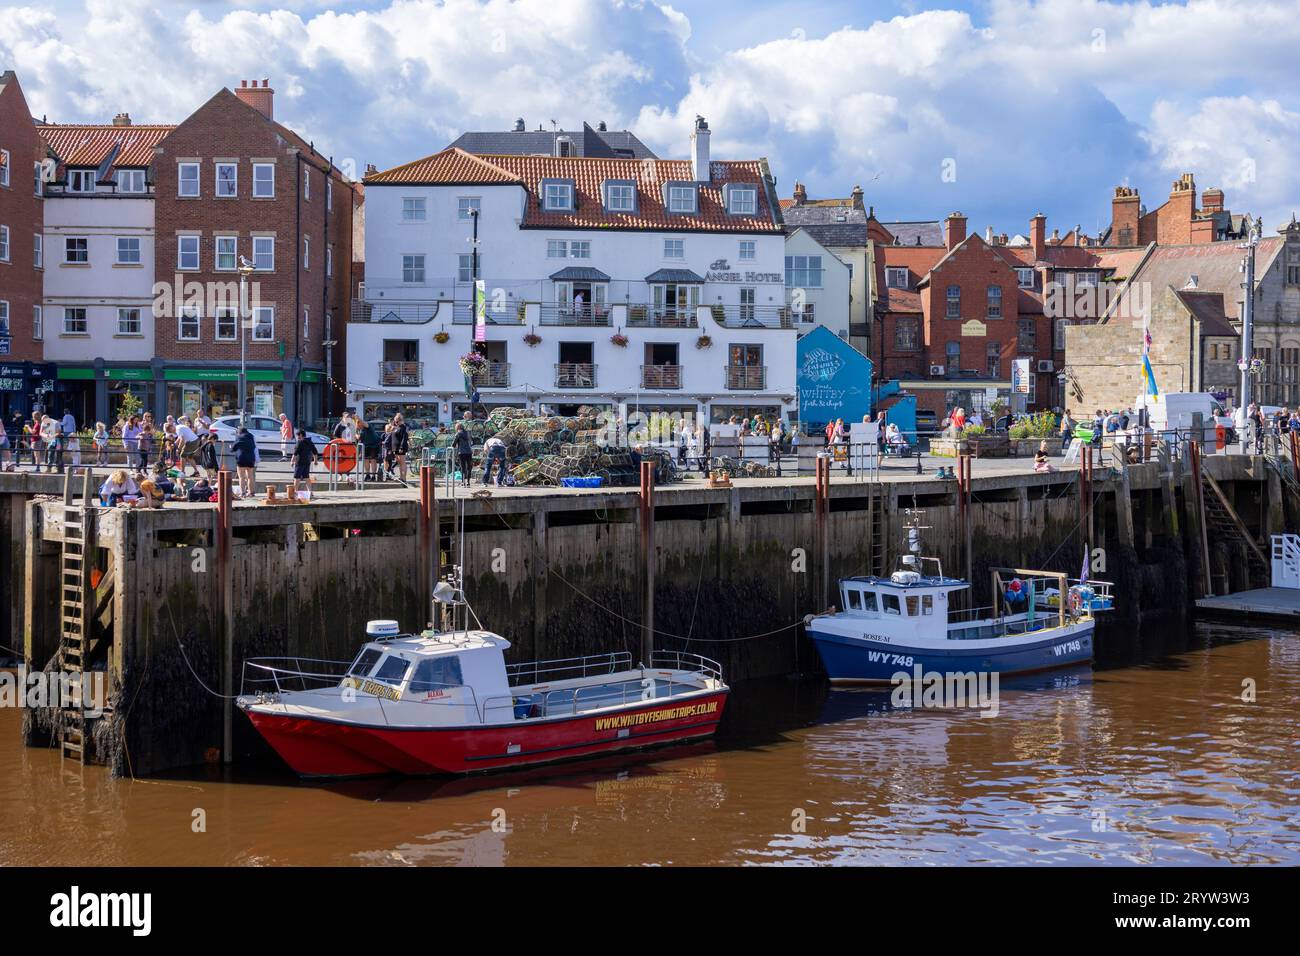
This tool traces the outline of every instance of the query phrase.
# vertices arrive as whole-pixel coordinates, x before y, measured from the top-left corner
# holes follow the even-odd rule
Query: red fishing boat
[[[525,664],[505,664],[506,639],[483,629],[401,633],[396,621],[371,621],[366,642],[352,662],[309,661],[298,658],[259,658],[246,661],[239,705],[259,732],[296,773],[310,778],[386,774],[463,774],[519,767],[708,737],[717,730],[728,692],[717,663],[701,656],[673,651],[656,652],[648,664],[635,664],[626,652]]]

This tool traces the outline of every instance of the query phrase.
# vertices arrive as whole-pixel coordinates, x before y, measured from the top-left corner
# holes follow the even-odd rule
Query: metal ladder
[[[76,759],[82,764],[86,764],[88,731],[83,694],[83,675],[87,666],[95,596],[92,580],[94,545],[94,506],[91,500],[92,474],[90,467],[82,469],[82,487],[79,499],[74,493],[76,469],[69,468],[65,475],[62,511],[63,535],[60,568],[60,631],[59,654],[60,671],[75,678],[70,682],[73,699],[61,701],[59,738],[62,756]]]
[[[888,499],[878,484],[871,491],[871,549],[870,558],[871,566],[868,573],[880,576],[889,576],[888,560],[888,543],[885,532],[886,522],[885,511]]]

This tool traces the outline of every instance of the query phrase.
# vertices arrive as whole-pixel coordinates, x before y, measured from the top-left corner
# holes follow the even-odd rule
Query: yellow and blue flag
[[[1153,396],[1158,396],[1159,394],[1153,370],[1149,360],[1149,356],[1144,353],[1142,363],[1142,375],[1145,385],[1146,394]]]

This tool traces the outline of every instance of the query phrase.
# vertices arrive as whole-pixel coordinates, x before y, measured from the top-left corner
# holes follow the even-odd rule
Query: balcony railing
[[[610,309],[607,305],[561,306],[550,304],[541,304],[539,324],[547,326],[578,326],[595,327],[611,325]]]
[[[682,389],[682,365],[641,365],[641,387],[645,389]]]
[[[504,362],[490,362],[486,370],[472,376],[472,384],[477,388],[504,388],[510,386],[510,363]]]
[[[728,365],[725,370],[725,387],[729,389],[745,389],[758,390],[766,388],[766,366],[740,366]]]
[[[627,308],[627,326],[632,328],[643,327],[670,328],[698,328],[697,312],[695,307],[658,307],[642,304],[629,304]]]
[[[417,302],[403,302],[395,300],[391,302],[373,302],[353,299],[350,317],[353,322],[399,323],[421,324],[429,322],[439,312],[439,303],[435,301]]]
[[[596,387],[596,365],[592,363],[557,363],[555,367],[556,379],[556,388],[571,389],[591,389]]]
[[[422,385],[423,373],[423,362],[395,361],[380,362],[380,381],[383,386],[418,387]]]
[[[709,307],[715,322],[728,328],[751,328],[794,329],[796,324],[790,309],[786,306],[732,305],[713,305]]]
[[[499,310],[494,310],[489,297],[485,313],[485,321],[487,325],[522,325],[524,321],[524,312],[521,305],[513,303]],[[464,302],[455,302],[452,308],[452,320],[454,325],[472,325],[474,321],[474,309],[472,303]]]

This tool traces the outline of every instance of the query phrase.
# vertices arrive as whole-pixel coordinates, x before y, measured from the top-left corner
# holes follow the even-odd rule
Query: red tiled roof
[[[773,210],[767,186],[768,171],[765,161],[716,161],[711,164],[713,179],[698,185],[698,211],[695,215],[668,214],[660,187],[667,182],[692,182],[691,162],[683,160],[635,159],[501,155],[476,156],[454,148],[403,166],[365,177],[365,184],[478,185],[521,185],[528,194],[524,227],[641,229],[734,232],[781,233],[782,227]],[[633,180],[637,185],[637,211],[628,213],[604,211],[601,184],[614,179]],[[572,180],[575,186],[576,210],[572,212],[544,211],[540,204],[541,181],[549,179]],[[734,183],[754,185],[758,193],[754,216],[737,216],[726,213],[722,187]]]
[[[886,311],[900,313],[921,313],[922,309],[920,293],[914,290],[904,290],[896,288],[887,288],[882,299],[882,303]]]
[[[71,124],[38,124],[36,129],[64,166],[97,167],[116,149],[111,168],[146,167],[153,162],[155,147],[176,127],[168,125],[132,125],[128,126]]]

